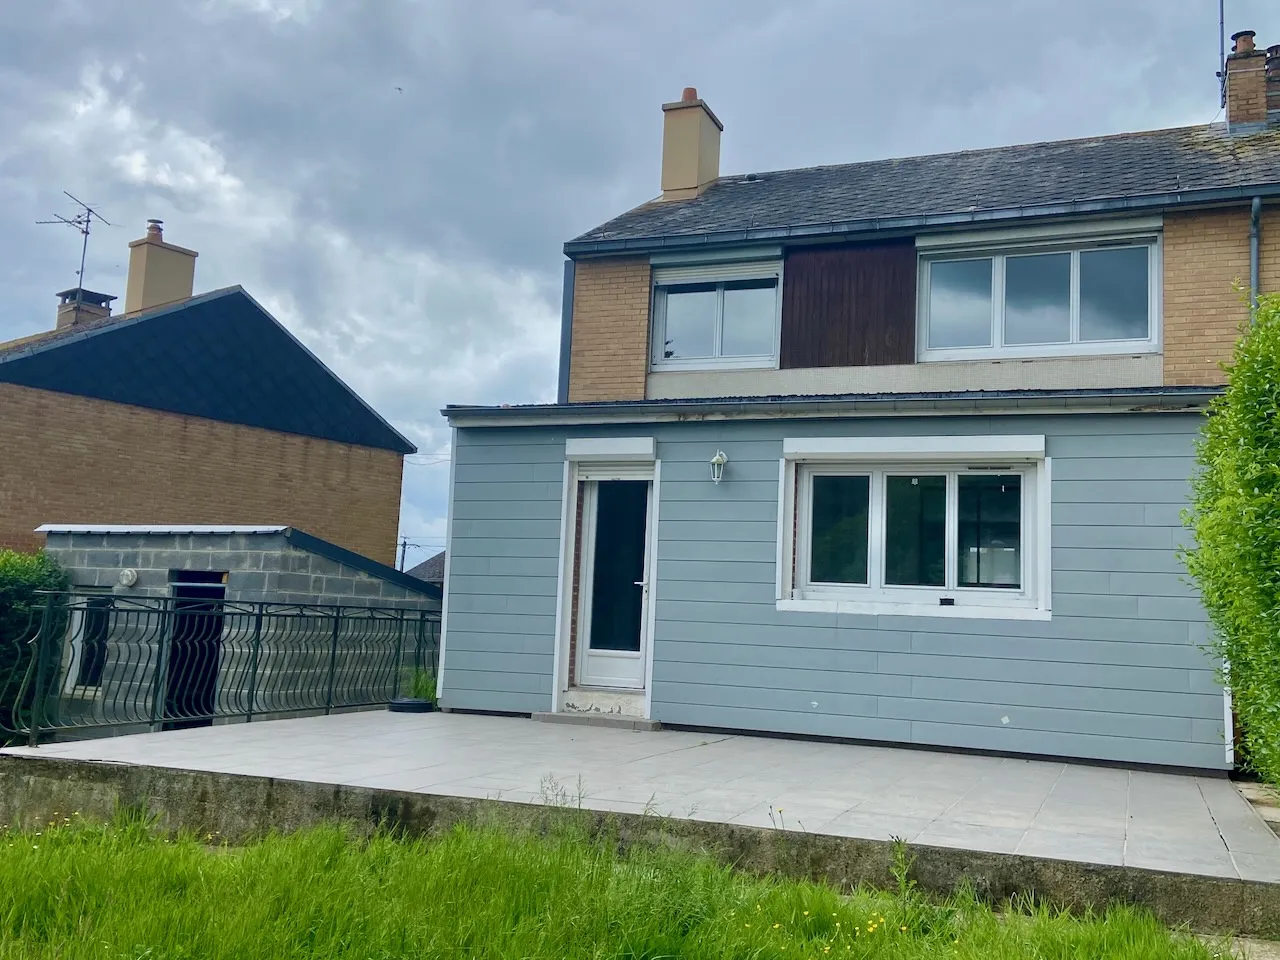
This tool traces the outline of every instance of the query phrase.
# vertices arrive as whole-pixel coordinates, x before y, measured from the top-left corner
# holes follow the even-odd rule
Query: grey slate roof
[[[1253,187],[1269,187],[1266,193],[1280,193],[1280,130],[1274,126],[1228,135],[1222,124],[1215,124],[907,158],[722,177],[696,198],[683,201],[650,201],[566,243],[567,255],[645,243],[657,239],[724,235],[742,239],[864,230],[895,226],[891,221],[952,216],[955,222],[1071,212],[1058,208],[1075,204],[1088,213],[1093,202],[1160,200],[1159,206],[1207,200],[1210,192],[1245,194]]]
[[[175,305],[132,316],[112,317],[0,344],[0,382],[12,384],[402,453],[415,453],[416,447],[382,418],[239,286],[199,295]]]
[[[443,584],[446,552],[442,551],[409,569],[406,574],[430,583]]]

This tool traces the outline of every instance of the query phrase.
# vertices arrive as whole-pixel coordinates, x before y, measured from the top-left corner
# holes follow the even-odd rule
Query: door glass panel
[[[1020,524],[1021,520],[1021,475],[975,475],[961,474],[958,479],[958,567],[959,585],[970,587],[1019,588],[1021,584]]]
[[[596,521],[590,623],[590,649],[597,650],[639,652],[643,609],[643,589],[648,492],[649,482],[642,480],[598,481],[596,504]]]
[[[1149,337],[1149,247],[1143,246],[1082,251],[1080,255],[1080,337],[1081,341],[1144,340]]]
[[[946,476],[941,475],[887,476],[886,481],[886,519],[885,580],[886,584],[941,586],[945,585]]]
[[[678,284],[659,289],[665,298],[664,340],[662,358],[667,359],[708,358],[715,354],[715,328],[717,320],[718,292],[715,284]]]
[[[1007,257],[1005,261],[1005,288],[1004,343],[1009,344],[1042,344],[1070,342],[1071,255],[1067,253]]]
[[[866,476],[814,476],[812,482],[812,509],[810,567],[809,580],[816,583],[866,584],[868,576],[868,528],[870,479]]]
[[[933,262],[929,269],[929,317],[928,344],[930,348],[990,346],[992,322],[992,259],[979,259]]]
[[[772,356],[774,351],[775,323],[777,312],[777,279],[757,279],[731,282],[724,284],[724,309],[721,356],[730,357]]]

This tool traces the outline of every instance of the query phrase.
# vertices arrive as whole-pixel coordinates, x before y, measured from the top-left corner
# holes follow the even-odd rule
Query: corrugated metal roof
[[[902,221],[902,227],[928,220],[959,222],[1094,211],[1106,207],[1138,209],[1140,198],[1150,198],[1165,206],[1204,201],[1210,191],[1246,192],[1253,188],[1280,184],[1280,127],[1257,127],[1228,134],[1222,123],[905,158],[721,177],[695,199],[647,202],[566,243],[567,255],[627,247],[640,250],[649,242],[721,237],[738,241],[876,228]]]

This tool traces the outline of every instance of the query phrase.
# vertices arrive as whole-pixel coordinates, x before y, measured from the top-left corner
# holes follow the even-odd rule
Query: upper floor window
[[[998,251],[924,253],[921,258],[920,359],[935,360],[1145,352],[1159,348],[1159,241],[1154,237],[1045,244]]]
[[[779,336],[781,263],[773,261],[654,268],[652,358],[652,368],[684,369],[714,367],[773,367],[777,364]]]

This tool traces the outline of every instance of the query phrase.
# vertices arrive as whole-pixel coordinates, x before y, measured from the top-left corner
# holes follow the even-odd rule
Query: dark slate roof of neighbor
[[[390,425],[238,285],[198,296],[180,303],[133,316],[108,318],[0,344],[0,382],[13,384],[356,445],[413,453],[417,448]]]
[[[919,226],[1094,212],[1109,209],[1149,209],[1263,193],[1280,194],[1280,129],[1256,125],[1227,134],[1223,123],[1070,140],[1018,145],[924,156],[721,177],[696,198],[680,201],[649,201],[566,243],[567,255],[669,245],[654,242],[682,238],[731,241],[777,239]]]
[[[412,567],[407,571],[409,575],[430,583],[443,583],[446,552],[442,551],[437,554]]]

